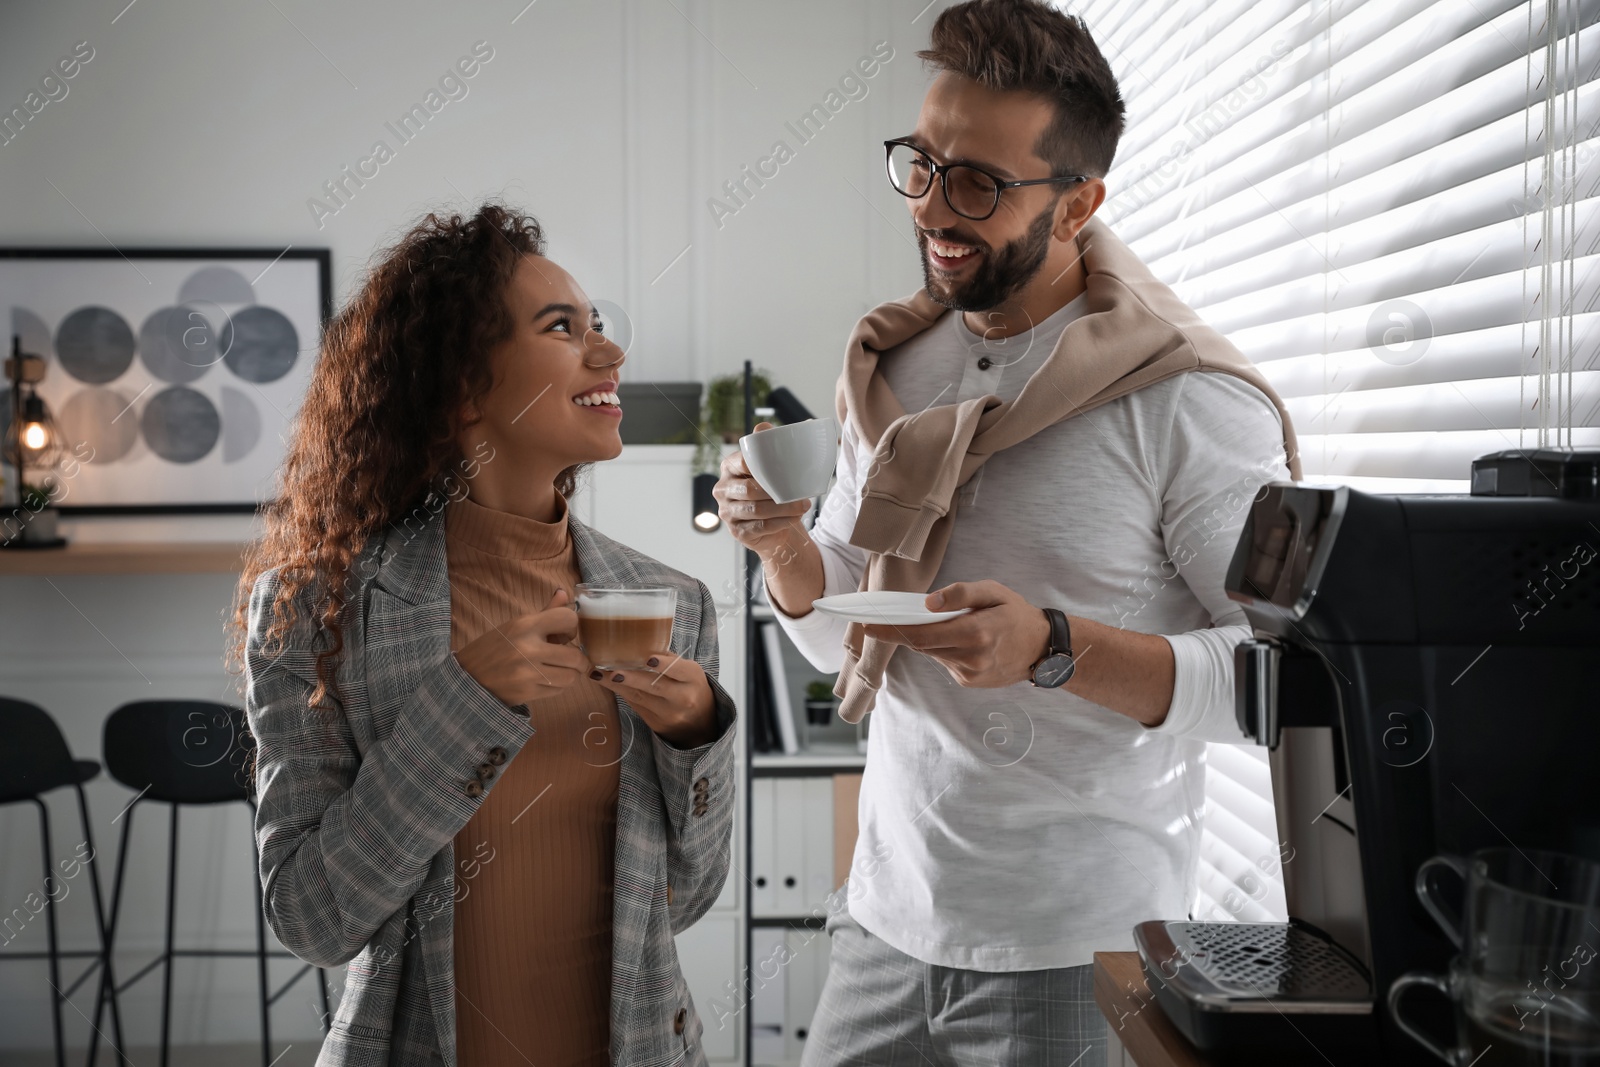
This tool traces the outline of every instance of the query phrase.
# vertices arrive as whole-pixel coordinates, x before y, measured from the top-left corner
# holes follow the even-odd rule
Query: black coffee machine
[[[1154,997],[1173,1024],[1222,1063],[1423,1065],[1438,1062],[1394,1026],[1384,1002],[1391,981],[1408,970],[1443,971],[1454,950],[1420,906],[1413,886],[1419,866],[1431,856],[1497,846],[1552,849],[1600,860],[1600,451],[1544,450],[1494,454],[1473,463],[1471,495],[1372,495],[1348,489],[1271,483],[1252,506],[1227,578],[1227,595],[1242,604],[1256,635],[1236,649],[1237,712],[1243,733],[1269,748],[1290,923],[1252,924],[1159,921],[1140,924],[1134,935]],[[1450,1032],[1448,1009],[1439,997],[1437,1030]]]

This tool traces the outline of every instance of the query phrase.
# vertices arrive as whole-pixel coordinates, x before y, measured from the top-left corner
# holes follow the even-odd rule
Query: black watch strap
[[[1061,686],[1073,676],[1075,667],[1071,646],[1070,628],[1065,613],[1057,609],[1045,608],[1043,612],[1049,624],[1049,635],[1047,648],[1044,654],[1030,669],[1029,676],[1034,685],[1043,688],[1055,688]]]
[[[1072,656],[1070,629],[1067,617],[1063,611],[1046,607],[1043,611],[1050,624],[1049,654],[1062,653],[1070,657]]]

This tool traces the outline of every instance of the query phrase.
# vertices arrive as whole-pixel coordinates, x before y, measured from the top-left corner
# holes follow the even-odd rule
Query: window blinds
[[[1083,18],[1117,74],[1129,112],[1101,215],[1155,273],[1259,365],[1292,413],[1306,479],[1377,492],[1466,492],[1472,458],[1504,449],[1600,442],[1600,0],[1345,0],[1305,3],[1300,0],[1082,0],[1058,5]],[[1264,749],[1212,744],[1207,748],[1206,805],[1194,918],[1275,921],[1285,918],[1280,855]]]
[[[1284,850],[1277,836],[1267,751],[1260,746],[1207,744],[1206,803],[1192,917],[1201,921],[1282,922],[1287,916],[1282,874]]]
[[[1158,275],[1256,362],[1285,400],[1299,435],[1305,477],[1378,492],[1466,491],[1471,459],[1486,452],[1561,444],[1600,445],[1600,16],[1600,0],[1517,3],[1510,0],[1355,0],[1308,4],[1292,0],[1188,0],[1162,5],[1117,0],[1062,5],[1084,19],[1120,79],[1129,117],[1101,214]]]

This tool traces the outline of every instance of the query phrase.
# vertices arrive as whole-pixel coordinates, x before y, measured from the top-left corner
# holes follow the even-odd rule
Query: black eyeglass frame
[[[1090,179],[1089,175],[1068,175],[1039,179],[1005,181],[981,167],[966,163],[937,163],[926,150],[906,139],[885,140],[885,168],[892,188],[907,199],[919,199],[929,194],[936,180],[949,208],[959,216],[976,221],[982,221],[992,216],[997,209],[1003,192],[1010,188],[1067,182],[1082,182]],[[989,179],[995,186],[994,200],[988,212],[982,215],[971,215],[957,209],[951,201],[944,175],[949,171],[958,168],[970,169]],[[928,186],[921,194],[906,193],[895,181],[891,164],[892,152],[897,145],[907,147],[927,159],[932,171]]]

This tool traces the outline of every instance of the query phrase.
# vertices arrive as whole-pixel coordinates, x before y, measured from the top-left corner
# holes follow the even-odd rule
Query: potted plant
[[[696,470],[703,473],[715,473],[720,465],[720,447],[724,444],[735,444],[745,432],[744,409],[744,378],[742,372],[713,378],[708,384],[703,402],[695,461]],[[770,371],[754,370],[751,377],[752,405],[758,407],[764,405],[772,388]]]
[[[21,502],[23,523],[22,539],[29,542],[54,542],[58,537],[58,510],[50,504],[57,494],[58,484],[52,479],[48,479],[37,485],[22,482]]]
[[[809,683],[806,688],[805,710],[808,724],[816,726],[824,726],[831,722],[837,705],[832,686],[828,681],[816,680]]]

